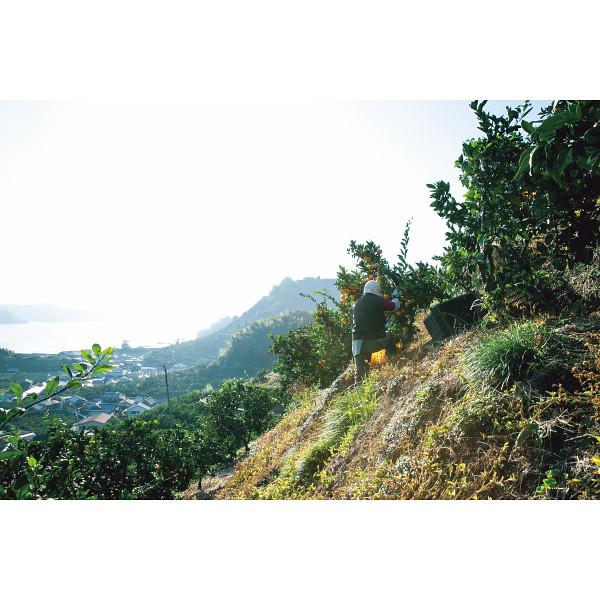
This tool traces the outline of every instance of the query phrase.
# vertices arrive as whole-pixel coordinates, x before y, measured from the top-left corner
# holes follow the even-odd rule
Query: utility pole
[[[165,380],[167,396],[167,401],[169,405],[170,402],[169,388],[168,381],[168,375],[166,366],[163,363],[163,367],[165,376]]]

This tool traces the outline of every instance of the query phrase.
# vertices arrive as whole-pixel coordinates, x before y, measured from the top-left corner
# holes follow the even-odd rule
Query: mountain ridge
[[[311,313],[315,306],[313,301],[300,294],[314,295],[319,291],[324,291],[332,296],[338,293],[334,279],[323,279],[319,277],[306,277],[296,281],[287,276],[280,283],[273,286],[269,293],[261,298],[250,308],[239,316],[231,319],[227,324],[210,334],[196,339],[165,347],[151,350],[144,357],[146,364],[160,366],[164,364],[168,367],[178,363],[184,363],[192,366],[210,362],[218,357],[220,350],[224,347],[234,334],[255,322],[295,312]]]

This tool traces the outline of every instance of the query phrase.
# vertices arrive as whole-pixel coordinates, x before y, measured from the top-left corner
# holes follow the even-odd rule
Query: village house
[[[91,430],[99,428],[103,426],[113,418],[113,416],[109,414],[105,413],[101,413],[97,414],[91,415],[79,421],[72,426],[71,430],[78,433],[85,429]]]
[[[59,397],[62,403],[62,408],[65,413],[75,415],[76,417],[79,416],[82,409],[86,404],[86,399],[76,395],[69,396]]]
[[[118,402],[124,399],[125,398],[124,394],[121,393],[116,391],[105,391],[102,395],[102,401],[109,401]]]
[[[124,416],[129,417],[127,418],[137,416],[141,414],[150,409],[150,406],[143,403],[137,403],[124,410]]]
[[[149,376],[154,376],[158,374],[158,369],[154,367],[150,367],[144,366],[140,368],[140,373],[144,376],[148,377]]]

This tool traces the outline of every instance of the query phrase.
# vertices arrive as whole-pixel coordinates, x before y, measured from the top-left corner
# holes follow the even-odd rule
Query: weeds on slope
[[[298,451],[283,468],[279,477],[262,492],[259,497],[271,499],[290,498],[315,497],[317,484],[324,484],[327,476],[325,467],[332,457],[342,455],[347,452],[356,434],[377,408],[377,396],[374,378],[368,377],[364,383],[349,390],[336,397],[324,417],[320,434],[316,440]]]
[[[575,328],[568,335],[557,332],[548,325],[527,323],[488,336],[465,352],[466,363],[479,368],[477,376],[463,368],[463,393],[457,400],[447,397],[436,421],[427,423],[414,419],[409,422],[420,428],[419,436],[405,434],[399,442],[398,450],[384,458],[376,468],[355,472],[342,497],[358,498],[439,499],[466,498],[600,498],[600,433],[599,426],[600,396],[600,335],[594,327]],[[427,384],[410,401],[416,410],[425,398],[429,402],[431,388]],[[524,367],[511,359],[524,356],[529,365]],[[568,389],[561,381],[569,381]]]
[[[334,396],[329,407],[313,421],[310,430],[296,431],[287,441],[287,449],[272,441],[261,447],[264,454],[274,449],[279,458],[266,483],[252,476],[242,497],[291,499],[298,498],[443,499],[600,498],[600,322],[597,315],[585,322],[522,324],[488,334],[475,330],[456,337],[439,346],[427,346],[416,358],[408,348],[401,362],[386,365],[373,374],[367,385]],[[467,358],[485,347],[498,361],[486,357],[491,368],[498,366],[500,376],[477,376],[467,369]],[[513,356],[523,356],[529,361],[527,368],[510,361]],[[551,352],[562,353],[559,365]],[[226,497],[241,497],[230,490]]]

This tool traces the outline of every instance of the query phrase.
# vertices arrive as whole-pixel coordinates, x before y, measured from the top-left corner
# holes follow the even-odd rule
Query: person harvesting
[[[366,374],[368,362],[372,353],[385,349],[391,353],[395,351],[396,341],[393,335],[386,330],[386,311],[394,311],[400,309],[400,303],[395,289],[390,301],[385,299],[380,286],[376,280],[372,279],[366,282],[362,295],[355,303],[353,307],[352,352],[355,365],[355,380],[357,384],[363,380]]]

